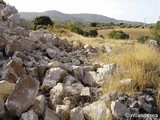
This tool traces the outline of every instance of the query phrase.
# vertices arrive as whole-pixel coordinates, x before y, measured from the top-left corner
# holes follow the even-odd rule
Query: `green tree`
[[[53,25],[53,23],[51,19],[49,18],[51,17],[45,16],[39,16],[37,17],[32,21],[30,25],[31,27],[31,29],[36,30],[42,28],[46,29],[48,27]]]

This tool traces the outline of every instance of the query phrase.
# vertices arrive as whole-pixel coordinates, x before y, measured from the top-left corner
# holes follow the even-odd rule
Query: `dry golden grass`
[[[138,90],[141,91],[142,91],[147,87],[158,88],[158,86],[160,79],[160,54],[159,54],[157,49],[154,48],[147,45],[137,44],[133,45],[135,46],[123,48],[127,50],[126,51],[113,54],[110,55],[109,58],[110,61],[119,65],[118,72],[113,75],[110,80],[107,81],[104,86],[104,92],[113,92],[111,91],[125,92],[131,94]],[[132,84],[128,85],[121,86],[118,81],[124,79],[132,79]]]
[[[149,28],[143,28],[145,29],[139,28],[115,28],[115,30],[121,30],[129,34],[131,40],[134,40],[143,35],[153,36],[152,35],[152,34]],[[99,35],[103,35],[104,37],[109,39],[109,38],[108,34],[114,29],[110,29],[106,30],[100,30],[98,31]]]

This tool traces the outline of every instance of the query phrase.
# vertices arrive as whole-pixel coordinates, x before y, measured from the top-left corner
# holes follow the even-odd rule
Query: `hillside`
[[[50,10],[52,11],[40,12],[20,12],[20,16],[25,19],[27,20],[31,20],[35,18],[37,16],[45,15],[50,17],[52,20],[59,21],[73,21],[88,22],[88,21],[91,22],[108,22],[119,23],[124,22],[122,23],[137,24],[142,24],[139,22],[126,21],[122,20],[115,20],[117,19],[107,17],[102,15],[94,14],[82,13],[84,14],[67,14],[54,10]]]

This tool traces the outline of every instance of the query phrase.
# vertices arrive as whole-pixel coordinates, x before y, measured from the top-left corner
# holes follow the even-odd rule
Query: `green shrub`
[[[84,31],[83,36],[88,37],[89,36],[89,32],[88,31]]]
[[[150,39],[150,36],[140,36],[137,40],[139,41],[137,42],[144,43]]]
[[[129,39],[129,35],[126,33],[122,31],[116,31],[114,30],[109,33],[109,37],[115,39]]]
[[[89,36],[94,37],[96,37],[98,34],[97,30],[93,29],[95,30],[89,30]]]
[[[154,27],[153,30],[153,32],[155,39],[160,40],[160,21],[158,21]]]
[[[89,26],[93,27],[97,27],[98,23],[94,22],[93,22],[89,24],[91,25]]]
[[[52,19],[51,21],[50,17],[46,16],[39,16],[37,17],[32,21],[30,25],[31,29],[36,30],[42,28],[46,29],[48,25],[49,26],[52,26],[53,24]]]

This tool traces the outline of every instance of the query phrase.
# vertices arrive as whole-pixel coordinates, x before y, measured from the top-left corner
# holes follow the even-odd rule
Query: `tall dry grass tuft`
[[[110,56],[109,60],[116,63],[119,65],[118,72],[115,73],[104,85],[104,92],[113,92],[111,91],[124,92],[130,94],[134,94],[136,90],[137,91],[143,91],[146,87],[150,87],[158,89],[158,85],[160,82],[160,55],[158,50],[148,45],[137,44],[135,45],[130,49],[131,48],[126,48],[127,51],[121,52],[120,53],[116,55],[116,54]],[[119,81],[123,79],[132,79],[132,80],[131,84],[124,85],[120,85],[119,82]]]

